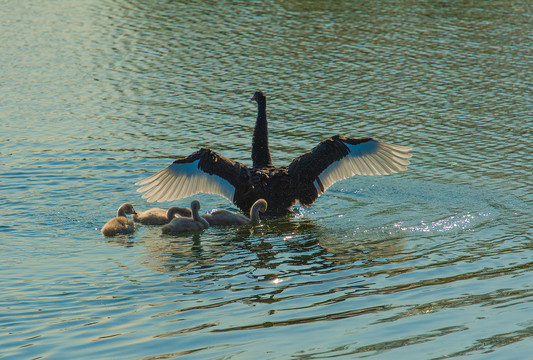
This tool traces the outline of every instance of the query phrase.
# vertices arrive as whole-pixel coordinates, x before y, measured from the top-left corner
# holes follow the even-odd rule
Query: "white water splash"
[[[491,215],[488,213],[468,214],[458,215],[454,215],[441,219],[428,222],[421,220],[420,224],[414,225],[406,225],[402,222],[398,222],[393,225],[394,228],[401,231],[412,232],[439,232],[462,231],[475,231],[475,227],[480,223],[485,221]]]

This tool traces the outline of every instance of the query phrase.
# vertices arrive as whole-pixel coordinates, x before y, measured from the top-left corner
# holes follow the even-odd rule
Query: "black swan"
[[[184,158],[173,162],[170,166],[135,184],[143,186],[136,191],[145,192],[142,197],[147,198],[148,202],[176,200],[202,192],[221,195],[239,207],[243,212],[248,213],[253,203],[260,198],[265,199],[268,204],[267,216],[278,216],[288,214],[297,200],[304,206],[309,206],[335,182],[356,175],[385,175],[405,170],[411,156],[410,148],[386,143],[370,138],[355,139],[337,135],[323,141],[310,151],[296,158],[287,166],[276,167],[272,163],[268,142],[268,131],[266,113],[266,96],[260,91],[256,91],[251,99],[258,103],[258,113],[253,135],[252,148],[253,168],[249,168],[244,165],[207,148],[203,148]]]
[[[117,213],[117,217],[110,220],[102,227],[101,231],[104,237],[109,237],[114,236],[118,234],[129,234],[135,232],[135,227],[134,222],[126,217],[127,214],[136,214],[132,204],[130,203],[126,203],[119,207]]]
[[[192,218],[187,218],[183,217],[177,218],[172,219],[172,221],[162,227],[162,234],[176,234],[184,232],[195,231],[202,230],[209,227],[209,223],[203,218],[199,214],[200,205],[199,201],[195,200],[191,202]]]
[[[212,226],[221,226],[242,225],[259,222],[259,212],[264,213],[267,209],[267,202],[263,199],[259,199],[253,204],[251,209],[249,218],[241,214],[236,213],[226,210],[217,210],[210,214],[200,215]]]
[[[133,214],[133,221],[146,225],[164,225],[170,222],[175,216],[177,214],[182,217],[191,217],[192,213],[190,209],[183,207],[171,207],[170,209],[166,210],[159,208],[154,208],[143,212],[137,211],[136,214]]]

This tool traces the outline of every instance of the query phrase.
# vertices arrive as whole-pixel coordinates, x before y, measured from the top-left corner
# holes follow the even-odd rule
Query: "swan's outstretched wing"
[[[309,205],[329,187],[338,181],[356,175],[385,175],[406,170],[406,166],[410,163],[408,159],[412,156],[409,152],[411,149],[407,147],[380,142],[370,138],[355,139],[337,135],[324,141],[307,153],[294,159],[289,166],[289,174],[298,184],[298,192],[297,197],[302,205]]]
[[[143,193],[142,198],[146,198],[148,202],[176,200],[194,195],[198,193],[208,193],[220,195],[233,202],[236,188],[247,181],[246,174],[250,173],[243,164],[236,162],[209,149],[203,148],[183,159],[177,160],[168,167],[149,177],[135,184],[142,185],[137,191]]]

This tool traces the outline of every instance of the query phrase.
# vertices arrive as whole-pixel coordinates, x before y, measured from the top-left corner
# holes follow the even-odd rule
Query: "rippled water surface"
[[[0,146],[0,357],[8,359],[317,359],[329,358],[414,359],[472,358],[487,359],[527,359],[533,352],[532,144],[533,110],[533,9],[528,1],[433,1],[375,2],[351,1],[182,2],[89,0],[85,1],[2,1],[1,23]],[[248,100],[257,88],[267,93],[273,161],[281,166],[331,135],[368,136],[413,148],[412,164],[406,172],[384,177],[354,177],[335,184],[310,208],[296,208],[296,215],[242,228],[212,228],[198,234],[176,237],[162,236],[158,227],[140,226],[134,235],[104,239],[99,230],[123,202],[131,201],[139,211],[152,207],[136,193],[135,182],[204,146],[251,166],[250,150],[257,105]],[[222,198],[205,194],[197,196],[206,212],[216,208],[236,209]],[[190,199],[161,205],[188,205]]]

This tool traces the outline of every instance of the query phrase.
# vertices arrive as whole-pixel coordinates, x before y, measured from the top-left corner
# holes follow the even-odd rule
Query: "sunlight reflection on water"
[[[402,222],[394,224],[394,227],[402,231],[417,232],[448,232],[450,231],[455,232],[467,230],[475,231],[474,223],[482,221],[484,217],[488,217],[489,214],[480,213],[475,215],[469,214],[457,216],[451,216],[447,218],[434,221],[432,221],[428,224],[422,221],[420,225],[410,226],[404,226]]]

